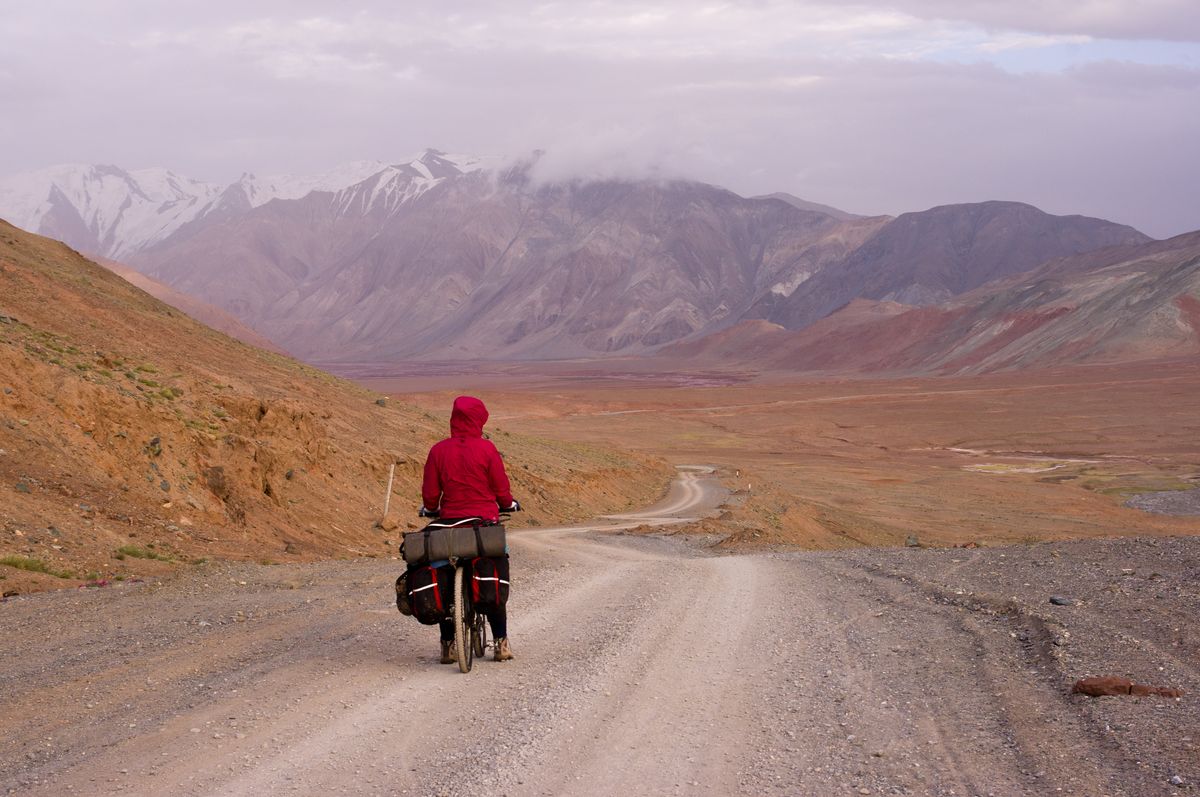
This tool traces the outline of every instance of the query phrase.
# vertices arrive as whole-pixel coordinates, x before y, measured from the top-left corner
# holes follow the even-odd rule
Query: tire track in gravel
[[[1163,775],[1173,763],[1146,746],[1118,744],[1098,730],[1099,704],[1077,704],[1063,694],[1066,667],[1052,642],[1060,627],[979,593],[953,594],[926,576],[936,552],[870,551],[716,556],[663,537],[612,533],[639,526],[677,522],[717,504],[720,493],[706,470],[691,467],[657,506],[578,527],[516,530],[512,533],[514,590],[510,610],[515,662],[479,661],[467,676],[437,662],[437,632],[395,615],[390,586],[402,564],[392,561],[331,562],[300,566],[224,565],[123,592],[39,596],[4,604],[7,635],[0,642],[0,790],[23,795],[105,794],[172,795],[348,794],[669,795],[1147,795],[1172,793]],[[968,577],[948,559],[953,584]]]
[[[132,591],[127,606],[95,606],[96,622],[78,628],[64,618],[63,635],[21,658],[22,694],[0,705],[0,719],[21,718],[25,724],[0,736],[0,749],[13,752],[11,767],[0,768],[0,785],[29,794],[100,793],[245,794],[363,792],[378,787],[382,793],[445,780],[443,767],[430,771],[422,765],[471,738],[472,726],[454,706],[485,705],[493,715],[537,707],[527,697],[561,684],[535,675],[552,671],[554,661],[586,660],[600,638],[622,643],[611,622],[612,595],[627,595],[626,617],[640,617],[630,585],[659,589],[662,563],[678,556],[666,545],[631,546],[586,539],[587,531],[673,521],[670,513],[716,503],[720,490],[695,483],[708,469],[684,469],[663,504],[635,516],[572,529],[541,529],[513,532],[516,590],[512,606],[514,638],[520,660],[509,665],[483,661],[468,677],[435,663],[436,631],[396,617],[385,592],[398,567],[380,563],[318,564],[303,584],[284,568],[259,570],[267,596],[237,577],[181,579],[181,584]],[[254,591],[252,624],[196,626],[196,618],[234,611],[219,604],[232,598],[242,605],[238,592]],[[125,638],[147,643],[145,654],[106,638],[82,656],[76,652],[105,621]],[[99,696],[87,728],[79,727],[77,700],[84,695]],[[539,705],[557,705],[548,692]],[[37,750],[44,737],[49,750]]]

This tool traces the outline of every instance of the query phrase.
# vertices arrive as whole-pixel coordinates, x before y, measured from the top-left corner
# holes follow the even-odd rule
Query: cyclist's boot
[[[494,661],[506,661],[514,658],[509,646],[508,639],[504,637],[495,640],[494,651]]]
[[[441,640],[441,654],[440,663],[445,664],[457,663],[457,658],[454,649],[454,644],[453,640]]]

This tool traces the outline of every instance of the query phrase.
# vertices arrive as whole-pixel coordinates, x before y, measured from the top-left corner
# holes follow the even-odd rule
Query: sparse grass
[[[1166,474],[1144,473],[1129,473],[1109,474],[1094,472],[1088,472],[1088,478],[1080,483],[1081,487],[1097,494],[1126,498],[1147,493],[1189,490],[1195,488],[1194,484]]]
[[[158,373],[158,369],[152,366],[147,364],[143,364],[136,367],[136,371],[141,373],[145,373],[154,374]]]
[[[55,570],[42,560],[34,558],[12,555],[0,558],[0,565],[6,566],[30,572],[41,573],[64,579],[69,579],[74,577],[72,572]]]
[[[117,548],[115,556],[118,560],[122,560],[127,557],[168,562],[173,562],[174,558],[169,555],[159,553],[149,549],[134,545],[125,545]]]

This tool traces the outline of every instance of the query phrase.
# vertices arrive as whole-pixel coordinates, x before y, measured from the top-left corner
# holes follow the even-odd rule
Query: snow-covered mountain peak
[[[81,248],[115,257],[159,238],[195,217],[221,191],[219,186],[180,176],[166,169],[142,169],[131,172],[109,165],[62,164],[0,180],[0,214],[18,226],[63,239]]]
[[[345,188],[335,194],[333,202],[340,212],[364,213],[374,211],[394,212],[444,181],[471,172],[493,168],[502,164],[502,159],[460,155],[450,155],[434,149],[426,149],[421,155],[389,165],[365,180]]]
[[[417,156],[389,164],[375,159],[354,161],[315,175],[274,175],[261,177],[249,172],[225,186],[181,176],[167,169],[153,168],[128,171],[112,165],[63,164],[0,179],[0,216],[22,228],[61,239],[83,250],[115,258],[134,253],[165,239],[183,226],[218,211],[247,211],[275,200],[297,200],[316,192],[333,194],[335,206],[366,211],[379,205],[391,212],[445,180],[473,171],[498,167],[502,159],[449,154],[429,148]]]
[[[387,168],[383,162],[364,160],[352,162],[319,174],[306,176],[276,175],[259,178],[249,173],[244,174],[237,182],[253,208],[275,199],[299,199],[315,191],[336,192],[361,182]]]

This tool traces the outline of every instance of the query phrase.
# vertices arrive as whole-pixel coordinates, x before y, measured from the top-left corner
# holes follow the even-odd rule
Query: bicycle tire
[[[487,627],[485,617],[482,613],[472,610],[473,619],[472,626],[472,633],[471,637],[473,650],[475,657],[482,658],[485,654],[487,638]]]
[[[459,566],[455,568],[454,607],[453,615],[455,630],[454,642],[458,666],[462,673],[468,673],[472,668],[474,650],[470,640],[471,631],[470,612],[467,607],[468,596],[466,590],[465,567]]]

